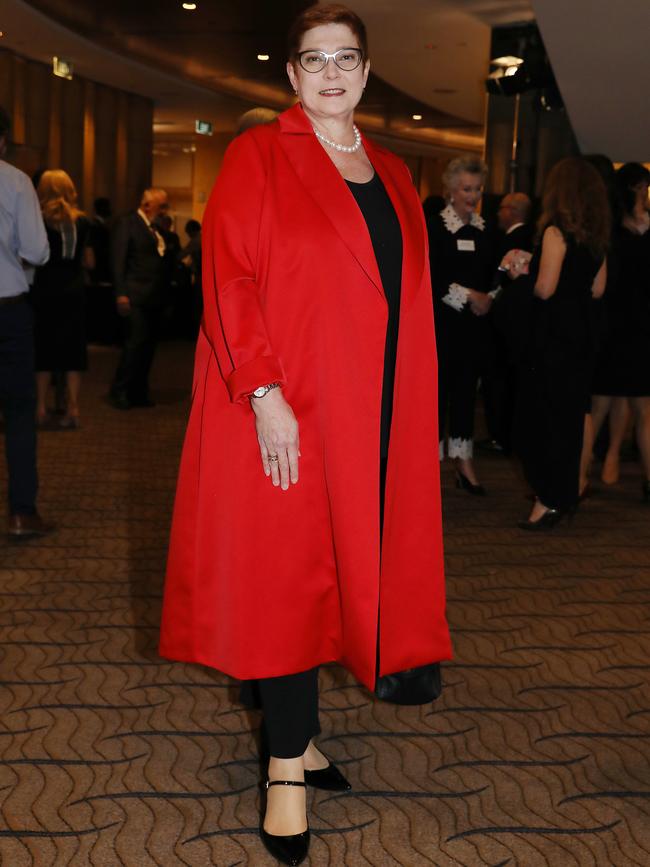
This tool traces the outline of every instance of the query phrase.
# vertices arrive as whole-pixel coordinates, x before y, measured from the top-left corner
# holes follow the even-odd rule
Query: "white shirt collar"
[[[521,222],[517,222],[511,226],[507,229],[505,234],[507,235],[511,234],[514,230],[520,227],[525,225],[525,223]]]
[[[471,225],[483,232],[485,226],[485,220],[475,212],[472,213],[471,218],[468,224],[464,223],[462,219],[460,218],[451,204],[448,204],[440,213],[445,227],[450,233],[454,234],[466,225]]]
[[[164,256],[166,249],[166,243],[162,234],[151,222],[146,215],[141,209],[138,209],[137,213],[145,223],[148,229],[153,233],[154,239],[156,241],[157,251],[160,256]]]

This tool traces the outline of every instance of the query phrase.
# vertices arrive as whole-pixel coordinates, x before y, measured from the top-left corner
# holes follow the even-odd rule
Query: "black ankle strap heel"
[[[269,853],[281,863],[295,867],[303,862],[308,853],[310,841],[310,833],[309,828],[304,832],[293,835],[273,835],[264,830],[263,825],[260,830],[260,836]],[[285,786],[306,787],[306,783],[302,781],[280,780],[267,780],[264,784],[264,789],[268,790],[271,786]]]

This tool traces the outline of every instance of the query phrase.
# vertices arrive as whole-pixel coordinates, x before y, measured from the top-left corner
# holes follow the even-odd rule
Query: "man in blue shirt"
[[[9,519],[8,534],[12,539],[42,535],[54,528],[42,520],[36,509],[36,497],[38,484],[36,462],[35,381],[34,370],[32,311],[27,301],[29,288],[25,270],[26,265],[36,266],[44,264],[49,259],[49,247],[37,197],[30,179],[23,173],[4,161],[10,129],[10,117],[0,106],[0,408],[4,418],[6,455],[8,470]]]

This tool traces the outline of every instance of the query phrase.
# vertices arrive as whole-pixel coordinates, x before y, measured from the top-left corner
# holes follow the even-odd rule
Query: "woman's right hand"
[[[282,490],[287,490],[290,483],[295,484],[299,481],[299,426],[291,407],[285,399],[280,388],[274,388],[261,398],[251,398],[251,405],[256,418],[256,428],[263,468],[266,476],[270,476],[274,486],[280,486]]]
[[[509,277],[514,280],[523,274],[528,274],[529,264],[532,258],[532,254],[527,251],[516,249],[508,251],[502,260],[499,267],[507,272]]]

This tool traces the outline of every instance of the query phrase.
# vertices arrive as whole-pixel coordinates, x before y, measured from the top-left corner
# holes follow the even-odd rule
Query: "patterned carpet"
[[[377,703],[337,666],[321,671],[322,747],[349,774],[354,790],[344,795],[311,793],[312,867],[420,866],[621,867],[650,864],[650,697],[647,689],[650,642],[650,510],[640,506],[638,468],[625,463],[623,481],[591,498],[571,526],[543,535],[527,535],[513,526],[528,508],[514,467],[502,458],[485,458],[479,468],[491,495],[484,501],[455,490],[446,467],[444,485],[449,605],[457,658],[445,667],[445,694],[434,707],[400,708]],[[220,673],[159,659],[156,646],[167,533],[190,378],[191,351],[187,345],[165,344],[155,370],[156,409],[118,413],[102,398],[115,360],[113,350],[94,350],[86,388],[82,431],[40,435],[41,513],[57,522],[59,532],[43,540],[11,545],[0,541],[0,804],[0,864],[4,867],[194,867],[273,864],[258,839],[259,772],[255,743],[259,718],[236,705],[233,685]]]

